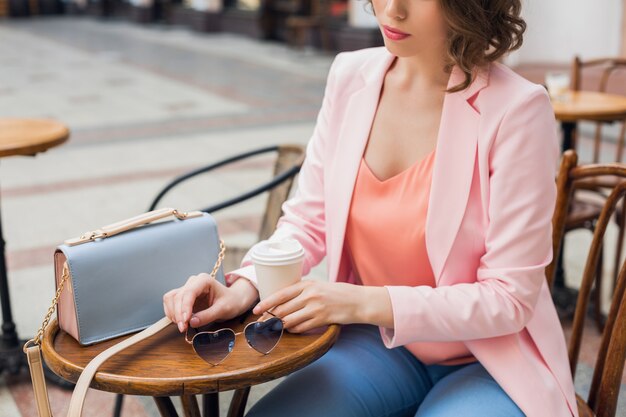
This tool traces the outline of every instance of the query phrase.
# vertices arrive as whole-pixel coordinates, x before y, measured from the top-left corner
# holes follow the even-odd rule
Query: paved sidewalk
[[[73,135],[66,144],[33,158],[17,157],[0,160],[1,208],[9,267],[9,280],[15,320],[21,338],[34,334],[53,296],[52,252],[61,241],[85,231],[145,211],[160,187],[177,174],[242,151],[275,143],[306,143],[312,133],[332,56],[293,50],[280,44],[261,42],[228,34],[202,35],[177,27],[145,26],[83,18],[52,18],[0,21],[0,116],[5,117],[54,117],[69,124]],[[197,181],[171,195],[162,203],[188,210],[207,206],[268,177],[271,161],[262,158],[256,163],[243,165]],[[227,243],[253,243],[265,201],[260,198],[215,216]],[[27,375],[15,377],[0,376],[0,416],[36,416]],[[568,277],[579,277],[588,239],[584,234],[572,234],[568,241]],[[114,400],[113,394],[91,391],[87,399],[85,416],[108,415]],[[148,397],[128,397],[123,415],[158,416],[157,409]],[[588,384],[596,335],[584,353],[577,383],[581,391]],[[52,387],[51,394],[54,415],[64,415],[70,393]],[[249,404],[253,403],[276,382],[254,387]],[[312,273],[315,279],[324,279],[324,264]],[[230,397],[222,394],[223,409]]]

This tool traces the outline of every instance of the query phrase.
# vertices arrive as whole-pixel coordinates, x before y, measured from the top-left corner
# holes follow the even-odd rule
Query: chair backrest
[[[624,301],[624,292],[626,288],[626,262],[619,274],[594,369],[590,391],[587,403],[597,417],[611,417],[615,416],[619,391],[626,354],[626,301]],[[568,349],[571,371],[574,376],[582,342],[582,336],[587,309],[603,239],[610,219],[614,213],[618,202],[626,196],[626,182],[621,182],[612,191],[606,200],[600,217],[596,225],[592,242],[588,254],[579,291]],[[626,165],[612,163],[577,166],[577,157],[574,151],[570,150],[564,153],[557,181],[557,198],[553,221],[553,249],[558,255],[564,232],[565,218],[576,181],[587,180],[604,175],[612,175],[626,178]],[[554,277],[555,259],[546,271],[550,287]]]
[[[155,209],[162,198],[171,190],[180,184],[199,175],[223,166],[265,153],[273,152],[277,154],[273,170],[274,175],[272,179],[265,183],[240,195],[201,210],[210,213],[235,205],[265,192],[269,193],[258,236],[259,240],[266,239],[273,232],[282,213],[281,207],[288,197],[292,188],[296,176],[304,160],[305,152],[305,146],[294,144],[281,145],[263,148],[240,154],[192,171],[175,178],[162,189],[150,205],[149,211]]]
[[[607,92],[607,90],[611,76],[620,70],[626,70],[626,58],[618,57],[614,57],[602,58],[584,61],[578,56],[576,56],[573,61],[572,68],[572,89],[575,91],[581,91],[583,82],[582,79],[582,72],[584,69],[595,68],[599,71],[601,71],[600,76],[601,74],[597,87],[592,89],[594,91]]]
[[[607,92],[611,77],[618,73],[626,74],[626,58],[615,57],[613,58],[604,58],[582,61],[577,55],[573,61],[572,67],[571,86],[573,91],[580,91],[583,86],[583,69],[591,69],[599,72],[600,75],[598,84],[590,88],[591,91]],[[602,137],[602,123],[597,123],[594,139],[593,163],[598,163],[600,158],[600,144]],[[617,146],[615,157],[615,162],[621,162],[626,132],[626,125],[623,120],[620,133],[618,137]]]
[[[272,234],[276,227],[278,221],[282,214],[282,205],[288,198],[295,179],[295,175],[290,177],[280,184],[271,189],[268,197],[261,228],[259,232],[259,240],[267,239]],[[292,167],[300,167],[304,161],[305,151],[305,147],[298,145],[280,145],[274,168],[274,176],[278,176],[281,173],[286,171]]]

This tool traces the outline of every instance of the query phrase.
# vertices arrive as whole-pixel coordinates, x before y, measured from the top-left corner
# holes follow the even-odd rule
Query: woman
[[[558,150],[553,114],[545,91],[493,61],[520,45],[525,27],[517,0],[372,0],[373,10],[385,39],[385,47],[338,54],[330,70],[324,99],[302,169],[296,195],[283,206],[284,215],[271,239],[295,238],[305,247],[304,275],[327,254],[329,282],[304,281],[270,296],[254,308],[257,314],[271,309],[293,333],[332,323],[345,324],[338,342],[324,357],[288,378],[253,407],[248,416],[482,416],[577,417],[577,410],[563,335],[545,280],[544,269],[551,259],[551,219],[555,197],[554,179]],[[164,295],[164,309],[180,330],[240,314],[257,299],[254,271],[247,256],[241,269],[228,274],[228,288],[201,274],[190,278],[186,286]],[[191,314],[196,299],[208,299],[210,308]]]

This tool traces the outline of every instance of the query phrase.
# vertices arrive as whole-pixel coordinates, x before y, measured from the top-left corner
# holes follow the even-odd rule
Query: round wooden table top
[[[563,100],[552,100],[552,105],[557,119],[563,122],[575,122],[581,120],[608,121],[617,119],[626,118],[626,96],[615,95],[604,93],[587,91],[567,92]]]
[[[0,157],[19,155],[33,155],[59,145],[66,141],[69,136],[69,131],[67,127],[60,122],[50,119],[11,119],[0,119]]]
[[[91,388],[122,394],[156,396],[176,396],[202,394],[242,388],[269,381],[289,374],[316,360],[329,350],[339,335],[340,326],[334,325],[306,334],[292,334],[285,331],[276,348],[266,355],[260,354],[247,345],[244,335],[237,335],[232,353],[222,362],[214,367],[198,357],[174,324],[154,336],[140,342],[115,355],[102,365],[92,381]],[[46,329],[42,346],[42,352],[46,363],[54,373],[72,382],[76,382],[85,366],[99,353],[129,336],[122,337],[85,347],[80,346],[70,335],[59,329],[55,319]],[[237,321],[221,323],[217,328],[229,327],[238,332],[246,325]],[[253,315],[246,322],[255,320]]]

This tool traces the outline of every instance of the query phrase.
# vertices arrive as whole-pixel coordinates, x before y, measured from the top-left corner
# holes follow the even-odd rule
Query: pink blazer
[[[528,417],[555,417],[578,416],[572,379],[569,369],[564,336],[546,284],[544,269],[551,260],[551,223],[556,191],[554,178],[559,151],[552,108],[543,88],[527,81],[502,65],[494,64],[482,72],[467,90],[446,95],[437,145],[426,225],[427,252],[436,278],[436,287],[388,287],[394,315],[394,329],[380,329],[384,342],[390,348],[418,341],[462,341]],[[304,275],[327,255],[329,281],[354,282],[349,260],[344,250],[346,221],[356,176],[376,110],[384,75],[395,57],[383,47],[338,54],[330,70],[323,102],[300,175],[296,195],[283,205],[284,215],[271,239],[296,238],[306,250]],[[227,275],[230,282],[240,275],[255,282],[254,270],[247,255],[241,268]],[[462,80],[462,73],[455,67],[450,79],[450,87]]]

